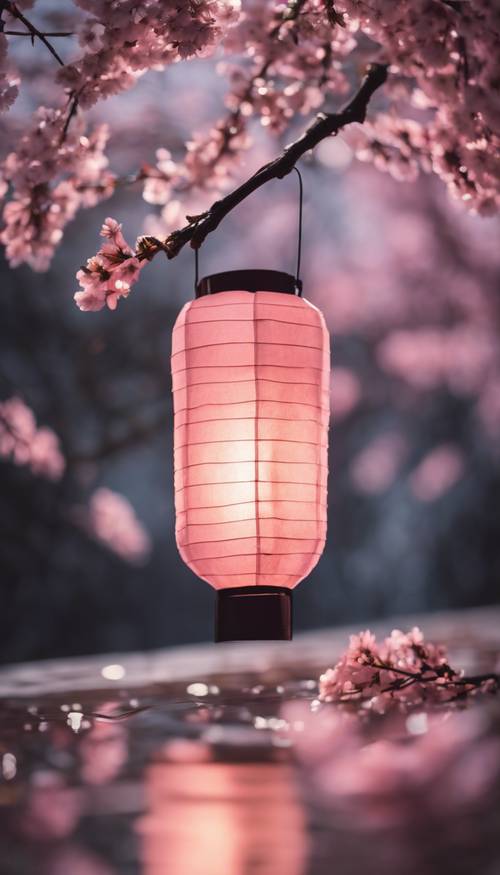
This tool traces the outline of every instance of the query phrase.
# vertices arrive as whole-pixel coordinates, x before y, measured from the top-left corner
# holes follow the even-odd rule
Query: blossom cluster
[[[494,844],[495,860],[500,766],[500,742],[494,709],[454,707],[455,701],[466,705],[472,693],[498,692],[498,675],[466,677],[450,668],[445,645],[428,643],[417,627],[406,633],[395,630],[380,643],[369,631],[351,636],[349,646],[336,665],[320,678],[320,702],[288,702],[283,709],[280,732],[292,743],[303,782],[304,794],[313,803],[316,814],[325,815],[333,855],[349,862],[346,871],[354,873],[368,868],[375,873],[446,871],[460,848],[467,848],[470,860],[481,850]]]
[[[65,137],[66,112],[41,107],[35,115],[31,129],[22,136],[15,150],[8,154],[0,169],[0,185],[11,190],[11,199],[6,203],[3,214],[4,224],[0,238],[6,249],[7,258],[13,267],[26,261],[34,270],[43,271],[47,269],[56,246],[60,241],[65,227],[81,206],[93,206],[113,191],[114,177],[107,169],[108,162],[104,150],[108,137],[108,128],[102,124],[86,135],[82,119],[78,119]]]
[[[346,2],[340,7],[334,28],[321,0],[302,2],[298,14],[286,16],[277,24],[276,7],[256,0],[243,8],[237,24],[228,31],[223,44],[226,54],[253,59],[249,67],[235,62],[219,64],[219,71],[229,79],[230,89],[225,100],[230,112],[206,134],[196,133],[187,145],[186,159],[178,166],[177,178],[183,192],[192,187],[223,187],[242,150],[250,147],[249,122],[253,117],[274,134],[283,132],[298,115],[306,116],[324,106],[330,95],[343,96],[349,89],[348,69],[352,58],[363,59],[377,56],[376,45],[391,65],[391,83],[387,89],[391,102],[387,109],[352,136],[358,158],[371,161],[400,180],[414,180],[421,170],[438,174],[447,185],[452,195],[461,199],[466,206],[485,215],[495,212],[499,204],[500,107],[495,86],[499,72],[500,26],[498,12],[484,0],[473,0],[462,10],[429,0],[418,3]],[[154,201],[166,204],[167,229],[171,231],[169,202],[176,184],[163,188],[163,197]],[[480,44],[478,52],[469,49]]]
[[[167,159],[169,166],[165,171],[165,149],[158,150],[158,162],[146,176],[143,195],[146,201],[164,206],[160,220],[149,221],[148,228],[156,234],[168,234],[182,223],[186,214],[199,212],[205,202],[199,197],[207,190],[222,192],[228,187],[244,152],[252,145],[251,122],[256,119],[265,128],[277,136],[285,131],[297,115],[306,117],[321,107],[329,94],[345,95],[349,89],[349,79],[341,65],[356,47],[353,35],[345,29],[333,29],[325,13],[324,3],[313,0],[302,4],[299,14],[283,15],[283,7],[256,0],[242,7],[238,20],[227,30],[223,44],[224,54],[243,59],[252,59],[250,64],[222,61],[218,65],[218,73],[228,78],[229,88],[225,101],[228,112],[206,131],[195,132],[187,142],[185,156],[172,167],[170,154]]]
[[[366,631],[350,637],[349,646],[334,667],[327,670],[320,678],[320,701],[327,702],[356,704],[377,713],[383,713],[394,708],[407,709],[417,706],[447,703],[463,699],[469,695],[481,691],[497,689],[498,683],[492,676],[477,684],[449,666],[446,647],[426,641],[418,627],[406,633],[396,629],[379,644],[372,632]]]
[[[6,25],[16,24],[16,19],[9,8],[10,4],[6,3],[1,5],[8,7],[0,13],[0,113],[9,109],[17,98],[19,91],[20,76],[12,61],[8,56],[8,41],[3,31]],[[20,10],[27,10],[33,6],[35,0],[17,0],[16,8]]]
[[[0,459],[8,460],[19,466],[27,466],[34,475],[55,481],[59,480],[65,472],[66,464],[57,435],[47,426],[38,426],[34,413],[21,398],[15,396],[0,402]],[[90,535],[125,560],[133,563],[143,561],[149,554],[151,547],[150,537],[126,498],[106,488],[100,488],[94,492],[84,513],[77,512],[76,517]]]
[[[134,0],[111,4],[105,0],[76,0],[78,6],[89,13],[79,32],[79,41],[84,51],[79,60],[62,68],[58,75],[59,82],[78,98],[79,104],[86,109],[100,100],[128,89],[134,85],[136,78],[148,70],[161,68],[169,64],[195,55],[200,56],[209,52],[237,13],[239,4],[220,0],[199,0],[181,5],[173,0],[147,0],[141,3]]]
[[[28,466],[33,474],[45,477],[51,480],[59,480],[65,469],[65,460],[61,451],[59,440],[53,431],[47,427],[38,427],[34,414],[21,398],[13,397],[0,403],[0,457],[12,460],[16,464],[20,466]]]
[[[138,77],[150,69],[159,69],[184,58],[209,52],[237,15],[238,3],[231,0],[201,0],[195,4],[188,4],[181,12],[177,3],[160,1],[109,3],[104,0],[78,0],[77,5],[89,15],[76,27],[83,53],[76,62],[62,65],[57,75],[57,82],[68,95],[69,103],[57,108],[40,107],[30,128],[22,137],[0,167],[0,196],[11,195],[4,208],[4,228],[0,235],[11,266],[26,262],[35,270],[46,270],[66,225],[81,207],[91,207],[114,192],[116,177],[108,171],[104,149],[109,135],[104,125],[87,135],[77,107],[87,109],[98,101],[132,87]],[[17,86],[6,61],[6,37],[0,33],[0,84],[0,102],[10,103],[16,98]]]
[[[95,256],[87,260],[87,264],[78,271],[77,276],[82,289],[74,294],[74,300],[81,311],[99,311],[105,306],[112,310],[116,309],[119,299],[127,297],[133,284],[137,279],[145,262],[135,255],[123,236],[120,224],[109,216],[102,225],[101,235],[106,241]]]
[[[496,212],[500,204],[500,99],[497,85],[500,68],[500,10],[486,0],[472,0],[466,3],[438,3],[431,0],[393,4],[387,0],[343,0],[342,8],[359,29],[382,47],[391,67],[393,81],[390,87],[392,106],[358,134],[357,145],[359,157],[373,160],[379,168],[386,169],[399,179],[413,179],[420,168],[436,173],[447,185],[450,193],[474,211],[487,216]]]
[[[409,454],[409,441],[397,432],[388,431],[373,439],[355,455],[349,466],[350,479],[355,489],[362,493],[372,495],[384,493],[394,484]],[[438,500],[461,480],[465,472],[465,459],[462,451],[454,443],[443,443],[436,446],[426,453],[409,475],[408,486],[415,497],[422,502],[432,502]]]
[[[7,37],[2,33],[0,33],[0,113],[10,108],[18,94],[19,77],[17,73],[9,62],[7,54]]]
[[[133,563],[142,562],[149,554],[151,547],[150,537],[142,524],[137,517],[133,508],[128,500],[123,496],[109,489],[103,487],[96,490],[91,497],[85,519],[85,527],[90,534],[109,549],[125,560]]]
[[[498,277],[498,218],[484,221],[466,212],[445,196],[437,179],[421,178],[417,185],[401,185],[368,168],[359,167],[348,182],[351,200],[360,204],[351,224],[355,235],[367,216],[369,231],[367,248],[360,248],[354,242],[353,256],[344,259],[342,250],[330,256],[328,239],[322,240],[321,222],[326,213],[310,217],[310,237],[317,238],[321,265],[313,275],[316,300],[336,336],[372,338],[376,372],[390,393],[393,410],[402,411],[411,397],[417,405],[427,398],[431,405],[443,394],[455,399],[479,427],[495,454],[500,434],[500,361],[496,316]],[[421,461],[422,446],[415,459],[416,435],[403,416],[386,430],[402,439],[407,450],[390,441],[379,445],[380,432],[366,434],[365,443],[348,462],[352,481],[359,491],[376,494],[386,491],[408,473],[410,490],[419,497],[437,493],[437,486],[417,486],[411,469]],[[452,429],[438,438],[448,449],[440,456],[448,472],[447,484],[460,481],[465,462],[470,473],[468,453],[461,435]],[[371,385],[373,376],[359,361],[351,372],[362,386],[351,383],[348,398],[349,416],[368,399],[362,384]],[[337,421],[345,402],[335,390],[337,367],[332,376],[332,411]],[[379,240],[384,242],[384,257],[378,257]],[[323,143],[336,145],[342,142],[339,138]],[[442,478],[440,494],[447,492]],[[432,468],[425,466],[426,481]]]
[[[400,179],[414,179],[421,170],[437,174],[468,209],[487,215],[497,211],[500,201],[500,101],[498,90],[500,47],[500,12],[487,0],[456,4],[429,0],[341,0],[336,4],[322,0],[296,0],[285,5],[264,0],[204,0],[180,5],[172,0],[123,0],[115,4],[100,0],[76,0],[75,32],[79,45],[77,59],[61,62],[56,78],[61,93],[54,108],[42,108],[0,170],[0,193],[8,195],[1,238],[13,266],[25,261],[38,270],[45,269],[66,225],[79,208],[91,206],[114,192],[117,180],[107,167],[104,150],[107,133],[101,128],[87,135],[79,115],[98,101],[132,88],[140,75],[186,59],[218,53],[220,73],[228,78],[227,113],[206,130],[191,133],[183,154],[173,156],[159,148],[155,165],[146,165],[130,179],[144,181],[144,199],[163,208],[154,221],[155,233],[169,233],[183,213],[199,211],[200,192],[225,190],[242,153],[251,145],[253,119],[273,134],[283,134],[299,116],[305,118],[320,109],[333,110],[353,86],[353,72],[374,59],[391,65],[383,111],[349,135],[357,155]],[[0,32],[0,106],[8,107],[17,94],[17,77],[7,59],[7,37]],[[29,0],[17,6],[30,7]]]
[[[221,65],[220,71],[228,77],[231,89],[226,98],[226,103],[231,110],[240,112],[246,120],[254,115],[264,127],[276,133],[281,133],[297,115],[306,116],[320,107],[329,95],[343,95],[349,91],[350,85],[345,66],[356,46],[356,41],[349,29],[332,27],[327,16],[324,3],[310,0],[294,15],[286,16],[277,23],[276,8],[266,2],[254,2],[244,9],[237,25],[230,30],[224,44],[228,53],[252,58],[252,64],[248,70],[234,63]]]

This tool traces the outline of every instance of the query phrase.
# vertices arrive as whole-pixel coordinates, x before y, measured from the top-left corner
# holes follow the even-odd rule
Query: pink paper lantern
[[[219,591],[217,640],[252,638],[291,638],[291,590],[314,568],[324,548],[327,519],[327,463],[330,361],[328,332],[321,311],[298,295],[295,278],[276,271],[231,271],[207,277],[198,284],[197,298],[184,306],[174,326],[172,349],[174,428],[176,538],[180,554],[190,568]]]

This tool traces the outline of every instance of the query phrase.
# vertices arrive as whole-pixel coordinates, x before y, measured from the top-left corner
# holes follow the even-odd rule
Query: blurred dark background
[[[404,184],[356,161],[345,138],[325,142],[302,166],[305,188],[303,272],[304,295],[323,310],[332,334],[332,417],[330,437],[329,534],[323,559],[296,591],[296,631],[341,623],[360,627],[387,615],[498,602],[500,561],[498,509],[500,502],[500,349],[498,345],[500,257],[498,220],[470,216],[429,176]],[[169,360],[171,329],[181,306],[193,295],[194,259],[189,249],[172,262],[156,260],[144,270],[139,284],[114,313],[80,314],[73,302],[76,269],[97,250],[99,225],[107,214],[120,219],[131,242],[159,210],[144,202],[139,189],[119,192],[111,201],[79,215],[69,228],[47,274],[1,264],[0,401],[12,400],[21,428],[51,429],[38,437],[38,464],[28,452],[14,458],[0,435],[0,506],[2,605],[0,613],[0,659],[4,662],[105,651],[152,648],[212,638],[213,592],[185,567],[175,548],[173,511],[172,412]],[[147,76],[132,93],[110,100],[100,109],[112,123],[111,165],[123,173],[154,157],[156,147],[178,148],[185,137],[221,113],[223,85],[216,77],[208,96],[206,62]],[[201,274],[242,266],[293,270],[296,241],[296,179],[291,177],[268,187],[243,204],[207,241],[201,253]],[[257,130],[255,147],[247,154],[241,178],[277,151],[279,143]],[[166,94],[171,95],[167,119],[163,111]]]

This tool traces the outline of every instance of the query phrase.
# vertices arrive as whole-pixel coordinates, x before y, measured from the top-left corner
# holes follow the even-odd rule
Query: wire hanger
[[[295,165],[292,169],[297,173],[299,188],[298,219],[298,234],[297,253],[295,279],[296,289],[296,293],[299,294],[302,286],[300,278],[301,257],[302,239],[303,211],[303,182],[301,174],[298,168]],[[199,282],[199,247],[194,249],[195,263],[195,292]]]

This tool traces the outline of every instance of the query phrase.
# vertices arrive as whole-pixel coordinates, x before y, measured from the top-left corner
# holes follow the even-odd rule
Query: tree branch
[[[267,60],[262,66],[251,78],[245,92],[241,97],[240,106],[228,114],[225,120],[220,124],[221,143],[217,153],[210,163],[210,167],[214,167],[227,150],[233,138],[237,132],[237,128],[241,117],[241,104],[250,99],[256,79],[262,78],[266,75],[271,62]],[[269,40],[277,39],[284,25],[296,21],[301,13],[306,0],[289,0],[284,11],[280,15],[278,20],[267,34]],[[69,110],[60,141],[60,146],[65,141],[70,124],[78,109],[79,97],[78,93],[72,91],[69,96]],[[138,181],[145,177],[139,172],[130,178],[126,177],[122,180],[117,180],[117,183],[124,182],[128,184]],[[163,250],[163,245],[158,240],[158,251]]]
[[[64,142],[68,132],[71,121],[78,111],[79,99],[79,94],[75,92],[70,92],[68,100],[68,106],[66,119],[64,124],[59,143],[60,147]]]
[[[136,424],[127,434],[115,438],[111,437],[103,440],[94,451],[69,453],[66,454],[66,461],[71,464],[79,464],[99,461],[125,449],[129,449],[139,445],[146,440],[158,434],[164,428],[167,411],[163,410],[161,416],[149,422]]]
[[[217,151],[206,166],[206,170],[209,174],[228,150],[234,137],[241,132],[240,125],[242,114],[242,107],[247,101],[251,101],[253,90],[257,81],[266,77],[272,60],[267,59],[251,76],[244,91],[239,96],[239,105],[216,124],[216,128],[222,137]],[[295,22],[301,13],[306,0],[289,0],[285,9],[281,14],[278,20],[268,32],[267,37],[270,41],[277,39],[283,27],[291,22]],[[122,185],[128,185],[148,179],[166,179],[161,172],[154,174],[141,168],[137,173],[115,178],[115,186]],[[69,98],[69,111],[61,138],[61,144],[65,140],[69,126],[78,106],[78,96],[72,93]],[[99,183],[92,183],[79,187],[80,191],[91,189],[99,191],[100,187]],[[331,59],[331,47],[329,43],[324,55],[327,59],[324,65],[325,70]],[[157,251],[165,251],[161,241],[157,241]],[[325,73],[319,83],[320,87],[326,79]]]
[[[14,2],[5,2],[4,7],[10,14],[21,22],[27,29],[33,43],[36,36],[44,44],[61,66],[64,66],[64,62],[48,40],[45,34],[36,28],[23,14],[16,6]]]
[[[164,242],[162,246],[168,258],[174,258],[189,241],[192,248],[197,249],[201,246],[208,234],[217,228],[226,215],[253,192],[272,179],[281,179],[291,172],[299,158],[312,149],[322,140],[329,136],[337,134],[339,130],[354,122],[363,123],[365,119],[369,101],[376,90],[387,80],[388,66],[383,64],[372,64],[369,69],[359,89],[348,104],[337,113],[319,114],[314,121],[300,138],[285,148],[281,155],[261,168],[251,177],[221,200],[215,202],[206,213],[190,218],[186,226],[171,233]]]
[[[40,32],[35,35],[42,35],[45,37],[67,37],[74,36],[74,32],[46,32],[48,31]],[[2,32],[6,35],[17,36],[27,36],[33,39],[33,34],[28,31],[5,30]]]

